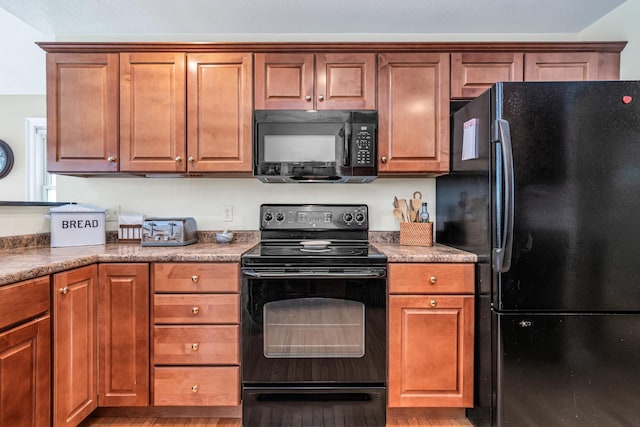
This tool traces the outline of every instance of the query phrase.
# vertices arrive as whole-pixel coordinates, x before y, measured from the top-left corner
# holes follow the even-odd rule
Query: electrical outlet
[[[225,222],[229,222],[233,221],[233,207],[229,205],[225,206],[224,205],[223,221]]]

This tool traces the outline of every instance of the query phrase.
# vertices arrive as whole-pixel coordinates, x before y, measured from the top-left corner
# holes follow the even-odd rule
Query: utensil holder
[[[433,222],[423,223],[400,222],[400,245],[419,246],[433,246]]]

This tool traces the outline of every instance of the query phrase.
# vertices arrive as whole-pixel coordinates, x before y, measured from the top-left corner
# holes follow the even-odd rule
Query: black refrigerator
[[[640,82],[624,81],[595,82],[519,82],[499,83],[452,114],[451,149],[451,174],[436,179],[436,242],[477,253],[474,407],[466,413],[476,426],[640,426]]]

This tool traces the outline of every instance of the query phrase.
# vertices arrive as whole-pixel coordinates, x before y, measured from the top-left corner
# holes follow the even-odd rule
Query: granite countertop
[[[109,243],[105,245],[52,248],[48,247],[35,247],[0,250],[0,285],[3,285],[58,272],[98,262],[239,262],[242,254],[255,246],[258,242],[252,242],[233,242],[228,244],[206,243],[198,243],[186,246],[170,247],[143,247],[138,244]]]
[[[478,260],[476,254],[460,250],[437,243],[429,247],[400,245],[397,243],[372,243],[375,248],[386,255],[389,262],[416,262],[439,263],[474,263]]]
[[[112,243],[101,245],[53,248],[46,246],[0,249],[0,286],[99,262],[240,262],[242,255],[258,243],[257,238],[224,244],[204,242],[185,246],[169,247],[143,247],[138,244]],[[389,262],[427,262],[464,263],[477,261],[477,255],[438,244],[431,247],[403,246],[393,242],[373,242],[374,247],[387,256]]]

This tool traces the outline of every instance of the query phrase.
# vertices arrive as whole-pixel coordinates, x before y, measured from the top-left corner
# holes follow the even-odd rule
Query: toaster
[[[191,217],[184,217],[182,218],[146,218],[143,222],[142,227],[141,246],[183,246],[198,242],[196,220]]]

